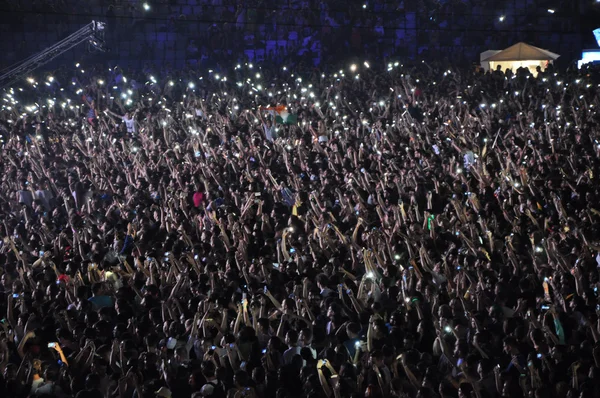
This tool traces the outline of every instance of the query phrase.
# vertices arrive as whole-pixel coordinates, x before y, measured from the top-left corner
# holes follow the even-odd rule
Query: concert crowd
[[[275,67],[247,62],[218,70],[138,71],[81,64],[50,72],[38,72],[3,91],[0,115],[0,237],[0,394],[4,397],[173,397],[311,397],[415,397],[430,398],[599,397],[599,340],[600,193],[595,184],[600,176],[599,71],[593,67],[486,72],[425,62],[405,66],[400,60],[378,63],[353,58],[333,69],[299,65]]]

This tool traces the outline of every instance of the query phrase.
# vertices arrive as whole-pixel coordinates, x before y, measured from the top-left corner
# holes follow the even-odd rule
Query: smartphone
[[[289,250],[290,254],[292,254],[296,252],[296,249],[294,248],[290,248]]]
[[[45,253],[45,251],[39,251],[39,257],[43,257]]]
[[[279,269],[280,265],[279,263],[273,263],[272,266],[273,264],[273,268]]]
[[[13,298],[18,298],[21,296],[19,294],[15,293],[14,295],[13,293]]]
[[[541,308],[543,310],[549,310],[550,308],[550,307],[546,305],[542,305]]]
[[[262,354],[266,354],[267,353],[267,349],[266,348],[262,350]]]
[[[255,192],[254,195],[256,197],[261,197],[261,192]]]
[[[230,346],[229,347],[233,349],[235,346],[235,345],[236,344],[232,343],[228,345]]]
[[[211,349],[214,351],[217,347],[213,345],[212,347],[211,345]]]
[[[267,286],[264,286],[263,291],[264,294],[267,294],[268,290]]]
[[[537,357],[539,359],[543,358],[542,357],[542,354],[539,354],[538,352]]]
[[[56,347],[56,343],[54,342],[50,343],[47,344],[48,348],[54,348]]]

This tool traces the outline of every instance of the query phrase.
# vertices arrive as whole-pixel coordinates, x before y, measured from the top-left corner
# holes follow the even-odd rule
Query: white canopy
[[[486,71],[491,70],[495,70],[499,65],[504,69],[511,69],[515,70],[521,67],[528,67],[533,75],[537,74],[536,69],[539,66],[545,68],[547,64],[552,62],[561,56],[555,53],[521,42],[501,51],[496,51],[488,50],[480,55],[481,65]]]

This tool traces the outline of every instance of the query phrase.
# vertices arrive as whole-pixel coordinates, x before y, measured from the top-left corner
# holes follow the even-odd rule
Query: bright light
[[[362,8],[365,9],[367,8],[367,5],[365,4],[363,4]]]
[[[193,82],[189,82],[188,86],[190,89],[194,89],[195,85]]]
[[[174,82],[172,81],[170,81],[169,84],[169,86],[174,86]]]
[[[49,76],[48,79],[49,82],[53,82],[54,81],[54,77],[53,76]]]
[[[370,64],[366,61],[365,60],[364,65],[366,68],[370,68]]]
[[[143,6],[143,7],[145,11],[149,11],[150,9],[150,5],[148,3],[144,3]]]
[[[499,21],[502,22],[504,21],[505,17],[504,15],[503,15],[499,17]]]
[[[350,67],[350,69],[353,73],[354,72],[357,70],[357,66],[356,64],[352,64]]]
[[[366,277],[370,279],[374,277],[374,276],[373,272],[368,272],[370,273],[367,273]]]
[[[548,13],[553,14],[555,13],[555,10],[553,9],[548,9],[548,11],[547,9]]]
[[[101,78],[99,81],[98,79],[98,84],[101,85],[105,84],[104,83],[104,82]]]

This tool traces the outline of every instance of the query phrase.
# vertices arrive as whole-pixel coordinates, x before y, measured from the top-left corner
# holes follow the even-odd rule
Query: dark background
[[[591,31],[600,25],[598,14],[600,4],[595,0],[514,0],[502,1],[480,0],[419,0],[321,1],[255,0],[246,1],[224,0],[178,0],[148,1],[150,11],[144,10],[143,1],[64,0],[60,1],[0,1],[0,67],[5,67],[44,49],[79,29],[92,20],[106,21],[108,25],[106,39],[111,51],[105,54],[93,54],[84,44],[59,57],[51,66],[81,61],[97,60],[125,66],[142,68],[151,64],[181,68],[187,64],[236,62],[247,59],[281,62],[299,54],[311,63],[322,64],[347,55],[362,56],[372,61],[393,57],[447,61],[454,64],[471,64],[479,61],[479,53],[489,49],[502,49],[521,41],[559,53],[563,64],[578,60],[582,48],[598,48]]]

